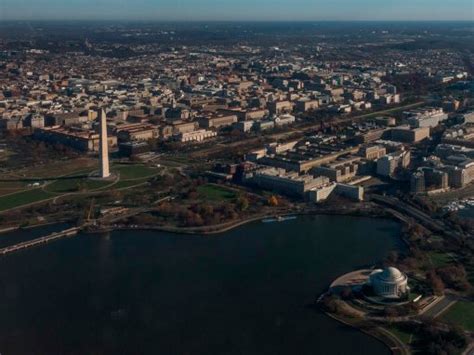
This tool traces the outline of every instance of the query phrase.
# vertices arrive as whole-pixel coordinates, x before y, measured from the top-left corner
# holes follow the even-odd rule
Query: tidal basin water
[[[327,287],[334,278],[348,271],[380,261],[392,250],[401,248],[399,224],[387,220],[340,216],[316,216],[278,223],[253,223],[217,236],[190,236],[147,231],[119,231],[106,235],[82,235],[0,258],[0,354],[235,354],[391,354],[384,344],[358,331],[342,325],[309,306]]]

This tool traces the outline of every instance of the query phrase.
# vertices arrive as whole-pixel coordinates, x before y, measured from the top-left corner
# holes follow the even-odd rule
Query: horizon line
[[[66,22],[71,21],[92,22],[105,21],[110,22],[115,21],[126,22],[151,22],[174,23],[200,23],[204,22],[215,23],[227,23],[244,22],[257,23],[261,22],[266,23],[284,23],[288,22],[299,23],[336,22],[408,22],[412,23],[417,22],[469,22],[474,24],[474,19],[352,19],[317,19],[313,20],[303,19],[230,19],[223,20],[207,19],[176,19],[172,20],[168,19],[150,19],[128,18],[115,18],[117,19],[107,18],[102,19],[98,18],[91,19],[89,18],[41,18],[37,19],[20,18],[16,19],[11,19],[1,20],[0,24],[7,22],[25,22],[23,21],[44,22],[48,21],[55,22]]]

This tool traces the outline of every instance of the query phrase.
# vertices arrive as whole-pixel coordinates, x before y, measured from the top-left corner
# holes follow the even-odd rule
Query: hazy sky
[[[21,19],[105,19],[183,20],[369,20],[474,20],[474,0],[0,0],[0,20]]]

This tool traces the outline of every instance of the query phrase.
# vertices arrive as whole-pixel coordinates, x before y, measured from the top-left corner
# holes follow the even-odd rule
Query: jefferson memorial
[[[388,267],[384,269],[377,269],[372,272],[369,277],[367,284],[372,287],[373,290],[376,295],[387,299],[394,300],[398,300],[402,298],[407,295],[410,290],[408,284],[408,279],[406,275],[396,268],[392,267]]]

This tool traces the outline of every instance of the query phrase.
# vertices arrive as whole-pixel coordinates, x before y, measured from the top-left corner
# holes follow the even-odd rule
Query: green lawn
[[[140,179],[155,176],[158,172],[158,168],[154,168],[141,165],[115,165],[112,169],[120,174],[120,180],[125,180]]]
[[[91,180],[93,179],[82,178],[84,179],[68,179],[58,180],[47,186],[46,189],[48,192],[57,193],[67,193],[74,192],[89,191],[99,189],[107,186],[113,183],[109,181]]]
[[[4,182],[0,182],[0,196],[3,195],[12,194],[10,193],[18,192],[23,190],[27,187],[27,183],[19,181],[2,181]]]
[[[134,180],[120,181],[112,187],[115,189],[122,189],[131,187],[139,185],[144,183],[148,181],[148,179],[136,179],[138,180]]]
[[[20,192],[6,196],[0,197],[0,211],[3,211],[36,202],[49,199],[55,196],[40,189],[34,189]]]
[[[230,200],[235,199],[236,195],[234,191],[219,186],[207,184],[207,185],[198,186],[197,191],[200,197],[200,198],[213,201]]]
[[[451,322],[460,326],[464,329],[473,332],[474,330],[474,302],[468,302],[460,301],[455,304],[444,314],[442,318],[446,321]]]
[[[444,253],[434,252],[429,252],[429,257],[434,267],[437,268],[443,267],[447,265],[453,261],[451,257],[448,254]]]
[[[386,329],[397,337],[399,340],[408,345],[410,343],[411,333],[406,332],[406,331],[401,329],[395,325],[391,325],[393,326],[387,326]]]

